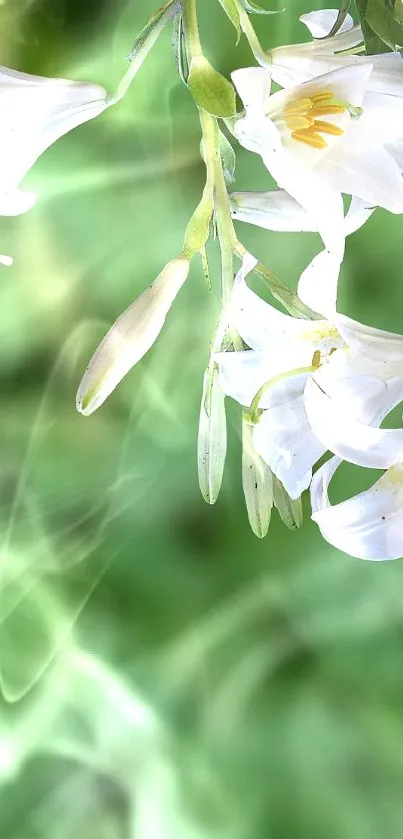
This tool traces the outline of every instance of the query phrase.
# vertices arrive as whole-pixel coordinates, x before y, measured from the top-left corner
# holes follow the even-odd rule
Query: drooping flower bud
[[[262,538],[267,534],[270,522],[273,499],[273,475],[271,469],[254,449],[252,438],[254,426],[245,412],[243,412],[242,423],[242,473],[243,487],[249,522],[253,532],[258,538]]]
[[[218,380],[218,366],[211,361],[204,374],[203,389],[200,414],[198,442],[198,473],[201,492],[206,502],[213,505],[217,499],[221,486],[226,456],[227,442],[227,436],[225,406],[225,397]]]
[[[273,476],[273,496],[274,504],[284,524],[291,530],[297,530],[302,524],[303,518],[303,514],[301,498],[295,500],[291,499],[280,480]]]
[[[181,287],[187,278],[189,270],[189,261],[183,257],[177,257],[167,264],[157,278],[125,311],[117,320],[104,338],[94,354],[85,372],[77,393],[77,410],[84,415],[92,414],[105,400],[134,365],[141,359],[154,343],[163,326],[168,312]]]

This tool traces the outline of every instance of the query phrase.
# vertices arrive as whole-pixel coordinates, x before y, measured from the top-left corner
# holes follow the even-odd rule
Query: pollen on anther
[[[313,126],[314,130],[324,133],[336,136],[340,136],[344,133],[342,129],[332,123],[326,121],[318,120],[313,120]]]
[[[297,130],[292,132],[291,136],[293,139],[306,144],[307,145],[317,149],[322,149],[326,148],[327,144],[325,140],[317,133],[309,129],[304,130]]]

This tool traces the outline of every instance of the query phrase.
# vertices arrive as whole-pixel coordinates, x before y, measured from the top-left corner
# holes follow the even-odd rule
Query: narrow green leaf
[[[128,57],[131,62],[142,49],[147,41],[156,33],[157,38],[163,26],[171,16],[173,17],[178,6],[177,0],[171,0],[157,9],[148,22],[140,32],[135,41]]]
[[[240,17],[238,8],[235,0],[218,0],[225,12],[235,28],[237,33],[237,44],[241,36],[241,32]]]
[[[379,24],[379,12],[374,14],[374,7],[369,0],[356,0],[356,6],[363,33],[367,55],[377,54],[390,51],[391,46],[388,42],[389,38],[388,34],[384,37],[385,33],[380,34],[385,25]],[[390,9],[383,0],[375,0],[376,4],[381,8],[381,16],[385,13],[390,13]],[[398,43],[399,37],[398,35],[395,43]]]
[[[267,10],[263,8],[256,3],[252,0],[239,0],[242,6],[248,13],[252,14],[269,15],[281,13],[285,11],[285,8],[274,10]]]
[[[397,4],[392,8],[383,0],[367,0],[366,17],[366,21],[376,35],[388,46],[393,50],[403,48],[403,23],[401,13],[402,5],[400,1],[400,16],[399,13],[399,7]]]
[[[235,91],[231,83],[217,71],[212,66],[204,56],[197,56],[192,59],[188,81],[188,86],[198,106],[216,117],[227,117],[235,115],[236,111],[236,102]]]

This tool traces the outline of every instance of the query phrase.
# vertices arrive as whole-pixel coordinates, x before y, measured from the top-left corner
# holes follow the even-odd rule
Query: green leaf
[[[402,9],[401,0],[392,7],[384,0],[367,0],[366,19],[367,23],[379,38],[393,50],[403,48],[403,32]]]
[[[285,11],[285,9],[267,10],[261,7],[256,3],[252,0],[240,0],[241,5],[248,13],[252,14],[269,15],[281,13]]]
[[[368,55],[386,52],[390,50],[400,49],[403,45],[403,12],[401,0],[356,0],[357,10],[363,31],[366,49]]]
[[[157,9],[148,22],[138,35],[129,54],[128,58],[132,61],[150,39],[154,42],[154,41],[167,21],[174,15],[178,5],[177,0],[171,0]]]
[[[230,20],[235,28],[237,32],[237,44],[239,41],[241,36],[241,32],[240,17],[238,8],[235,0],[218,0]]]
[[[216,117],[229,117],[235,115],[236,111],[236,102],[235,91],[231,83],[217,71],[212,66],[204,56],[196,56],[192,59],[188,81],[188,86],[198,106]]]
[[[235,178],[236,156],[233,148],[226,136],[219,129],[219,137],[221,157],[225,180],[228,186],[229,185],[235,182]]]

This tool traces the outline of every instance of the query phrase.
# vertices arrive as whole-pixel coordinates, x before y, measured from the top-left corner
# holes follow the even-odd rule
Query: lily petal
[[[322,39],[328,36],[336,22],[339,13],[339,9],[323,9],[301,15],[299,19],[309,30],[314,39]],[[337,34],[339,34],[350,31],[354,24],[353,18],[347,14]],[[358,43],[362,40],[362,34]]]
[[[308,488],[312,477],[312,467],[326,450],[312,432],[306,415],[303,396],[294,397],[291,392],[291,399],[278,406],[265,410],[253,432],[253,445],[262,458],[270,467],[275,475],[283,484],[291,499],[297,499],[304,490]]]
[[[313,378],[307,381],[305,392],[305,409],[311,428],[324,447],[336,455],[354,464],[371,468],[388,468],[403,458],[403,430],[379,429],[365,424],[356,420],[348,411],[348,406],[333,399],[323,392]]]
[[[403,466],[396,466],[390,469],[368,490],[342,503],[331,506],[328,497],[328,487],[331,479],[340,462],[337,458],[333,458],[314,475],[311,487],[312,518],[318,525],[324,538],[335,547],[354,557],[375,561],[396,559],[403,556]]]
[[[354,351],[358,353],[364,353],[372,359],[380,361],[384,363],[401,362],[403,371],[403,336],[398,334],[368,326],[339,314],[337,317],[337,326],[340,333],[349,347]]]
[[[315,256],[313,260],[304,271],[301,276],[298,283],[298,295],[303,302],[314,311],[319,312],[333,321],[336,310],[338,282],[341,264],[341,255],[328,250],[324,250]]]
[[[24,213],[31,209],[35,203],[36,199],[36,194],[32,192],[24,191],[17,189],[13,192],[0,195],[0,215],[9,216],[16,216]]]
[[[230,201],[233,219],[253,224],[268,230],[294,232],[316,232],[316,222],[314,218],[309,216],[308,212],[290,195],[285,190],[280,189],[264,192],[235,192],[230,195]]]
[[[62,79],[56,79],[34,76],[3,67],[0,70],[0,108],[2,115],[0,130],[0,181],[3,192],[12,192],[35,161],[53,142],[77,126],[98,115],[110,104],[106,90],[97,85],[74,82]]]

